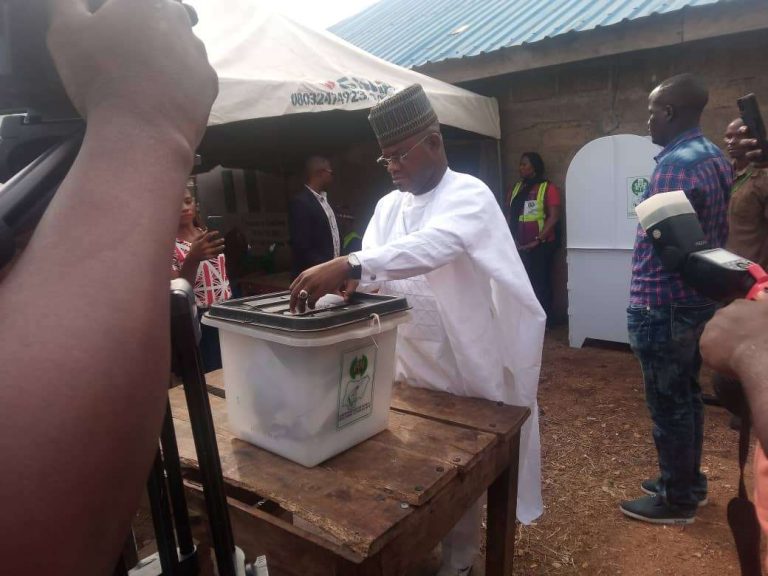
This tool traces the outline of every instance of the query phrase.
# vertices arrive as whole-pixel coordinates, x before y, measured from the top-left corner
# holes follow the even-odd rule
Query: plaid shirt
[[[655,159],[657,163],[648,191],[643,199],[658,193],[683,190],[696,211],[707,239],[713,248],[724,246],[728,235],[727,212],[733,177],[732,167],[720,149],[704,137],[700,129],[697,128],[683,133],[667,145]],[[652,245],[642,228],[638,226],[633,258],[630,304],[637,306],[665,306],[673,303],[692,304],[707,303],[706,299],[684,283],[680,275],[664,272],[660,261],[654,253]]]

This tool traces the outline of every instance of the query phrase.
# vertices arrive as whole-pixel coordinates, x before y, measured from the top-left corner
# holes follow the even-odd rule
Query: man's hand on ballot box
[[[341,256],[330,261],[313,267],[305,271],[296,278],[291,286],[290,308],[291,312],[305,313],[307,307],[314,308],[317,301],[326,294],[338,294],[347,299],[354,293],[358,285],[358,281],[350,278],[351,267],[346,256]]]

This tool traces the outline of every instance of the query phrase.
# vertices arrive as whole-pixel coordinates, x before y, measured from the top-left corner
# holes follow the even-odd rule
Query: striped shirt
[[[683,190],[696,211],[706,237],[712,248],[724,246],[728,235],[728,202],[733,179],[732,166],[721,150],[704,137],[700,129],[696,128],[685,132],[669,143],[655,159],[657,163],[647,192],[643,200],[657,193]],[[636,306],[662,306],[674,303],[691,304],[701,304],[709,301],[686,285],[679,274],[665,272],[653,249],[652,242],[639,225],[633,256],[630,304]]]

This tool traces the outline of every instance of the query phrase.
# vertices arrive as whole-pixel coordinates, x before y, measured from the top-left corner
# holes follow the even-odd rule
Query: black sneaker
[[[645,493],[649,495],[654,496],[659,493],[658,484],[658,479],[650,479],[644,480],[641,484],[641,490]],[[697,495],[699,508],[708,504],[708,499],[706,495],[702,496]]]
[[[635,500],[622,502],[620,506],[621,511],[627,516],[638,520],[655,524],[662,524],[685,525],[693,523],[695,519],[696,508],[688,510],[670,506],[658,495],[652,496],[645,496]]]

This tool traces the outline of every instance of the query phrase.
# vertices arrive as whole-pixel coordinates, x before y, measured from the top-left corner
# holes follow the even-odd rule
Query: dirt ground
[[[687,527],[652,526],[625,518],[617,508],[620,500],[641,496],[639,482],[658,473],[649,417],[645,405],[639,366],[627,346],[591,344],[579,350],[568,348],[566,328],[551,330],[546,340],[540,395],[545,513],[534,525],[518,528],[514,576],[552,575],[697,576],[737,576],[739,570],[726,517],[726,504],[736,494],[738,478],[737,449],[738,434],[728,428],[729,416],[723,409],[706,407],[703,468],[709,479],[709,504],[700,511],[694,524]],[[145,553],[154,551],[151,541],[151,524],[145,512],[138,523],[137,538]],[[472,575],[484,576],[481,565]],[[708,375],[702,379],[708,392]]]
[[[620,500],[642,496],[639,482],[658,473],[649,417],[645,406],[640,369],[628,347],[588,345],[580,350],[568,348],[567,329],[559,327],[547,336],[539,395],[542,417],[544,515],[535,525],[519,528],[515,575],[570,574],[645,576],[657,575],[694,576],[737,576],[739,570],[726,517],[726,504],[736,494],[738,480],[737,453],[738,434],[728,428],[729,416],[722,408],[706,407],[703,468],[709,479],[709,504],[700,511],[694,524],[686,527],[664,527],[648,525],[624,518],[617,507]],[[702,379],[707,392],[709,378],[705,373]]]

